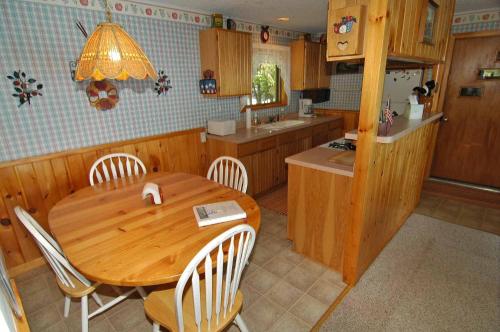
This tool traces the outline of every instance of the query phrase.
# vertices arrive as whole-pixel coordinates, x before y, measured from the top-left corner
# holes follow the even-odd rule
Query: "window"
[[[252,94],[249,102],[255,109],[282,106],[288,105],[289,83],[290,61],[290,48],[287,46],[271,45],[258,43],[253,45],[252,88]]]

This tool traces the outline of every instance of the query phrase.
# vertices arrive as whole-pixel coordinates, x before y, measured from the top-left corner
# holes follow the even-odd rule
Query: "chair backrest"
[[[241,161],[235,158],[226,156],[222,156],[213,161],[208,171],[207,176],[208,179],[240,191],[246,193],[247,188],[248,184],[248,176],[245,168]]]
[[[207,319],[207,325],[210,329],[213,315],[215,314],[215,327],[219,322],[219,318],[222,313],[225,317],[226,313],[232,309],[239,286],[242,273],[245,267],[254,245],[256,235],[255,231],[250,225],[242,224],[229,229],[212,240],[203,248],[198,253],[186,267],[179,280],[175,290],[175,303],[178,331],[184,332],[183,305],[183,295],[186,284],[190,279],[193,293],[193,302],[195,317],[195,323],[200,331],[203,319]],[[202,305],[200,297],[200,282],[198,268],[202,263],[205,273],[205,292],[206,298],[205,309],[206,317],[202,317]],[[227,260],[224,264],[224,258],[223,245],[228,242]],[[216,270],[214,275],[212,273],[213,269],[213,265],[215,265]],[[215,308],[212,308],[214,296],[215,295]],[[212,286],[215,281],[215,294]],[[212,262],[212,257],[215,257],[215,263]],[[224,273],[224,266],[227,268]],[[211,280],[214,276],[215,280]]]
[[[54,239],[46,232],[43,229],[30,214],[17,205],[14,210],[18,218],[34,238],[42,253],[54,271],[59,280],[67,287],[75,288],[75,285],[68,274],[68,272],[85,285],[90,286],[91,282],[78,272],[68,261],[64,255],[60,247]]]
[[[90,170],[89,180],[92,187],[94,184],[94,177],[97,179],[98,183],[127,176],[138,175],[142,173],[145,174],[147,173],[144,163],[138,158],[132,155],[124,153],[112,153],[104,156],[95,161]],[[107,169],[109,165],[110,171]]]

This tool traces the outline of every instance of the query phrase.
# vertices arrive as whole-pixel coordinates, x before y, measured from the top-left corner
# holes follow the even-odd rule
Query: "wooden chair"
[[[171,289],[153,291],[145,300],[145,312],[153,322],[153,331],[158,332],[161,325],[172,331],[221,331],[234,321],[242,332],[249,331],[239,314],[242,305],[243,295],[239,290],[240,279],[254,245],[255,237],[255,231],[250,225],[242,224],[228,230],[209,242],[191,261],[184,270],[175,289]],[[198,271],[207,271],[211,273],[205,273],[205,279],[201,280]],[[227,262],[224,264],[224,256],[227,252]],[[214,265],[216,274],[212,274]],[[186,284],[191,281],[186,290]],[[223,247],[228,249],[223,251]]]
[[[119,296],[105,304],[94,291],[102,284],[98,283],[93,283],[80,274],[69,262],[66,258],[60,247],[54,239],[35,221],[30,214],[17,205],[14,210],[19,219],[34,238],[42,253],[56,275],[57,284],[65,295],[64,317],[68,317],[71,302],[71,298],[81,298],[81,308],[82,332],[88,331],[88,320],[96,316],[124,300],[137,290],[143,298],[147,295],[141,287],[134,287],[121,295],[119,291],[115,286],[114,288],[119,294]],[[88,311],[88,295],[92,296],[100,307],[89,315]]]
[[[245,168],[241,161],[235,158],[226,156],[222,156],[213,161],[208,171],[207,179],[211,180],[240,191],[246,193],[247,188],[248,184],[248,176]]]
[[[132,155],[124,153],[112,153],[104,156],[95,161],[90,170],[89,180],[92,187],[94,184],[94,176],[100,184],[106,181],[110,181],[112,176],[113,179],[122,178],[128,176],[143,174],[147,173],[144,163],[138,158]],[[108,169],[108,165],[111,170],[111,175]],[[117,165],[114,165],[116,161]]]

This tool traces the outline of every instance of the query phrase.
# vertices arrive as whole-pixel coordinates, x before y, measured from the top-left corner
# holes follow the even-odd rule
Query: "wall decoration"
[[[354,23],[357,23],[357,18],[354,16],[343,16],[340,23],[334,23],[334,32],[338,34],[345,34],[351,32]]]
[[[158,79],[155,83],[155,88],[154,88],[158,95],[159,96],[163,94],[165,96],[168,91],[168,90],[172,88],[170,84],[170,80],[166,74],[165,75],[164,70],[159,70],[158,73]]]
[[[214,77],[214,72],[211,70],[207,70],[203,72],[204,79],[203,79],[199,81],[200,93],[203,94],[215,94],[217,93],[216,80],[212,77]]]
[[[35,84],[37,81],[33,78],[28,78],[25,72],[18,70],[19,71],[14,71],[12,75],[8,75],[7,78],[12,81],[14,88],[15,92],[11,95],[19,100],[18,108],[27,102],[31,106],[31,98],[38,96],[42,96],[42,93],[39,91],[43,88],[43,84]]]
[[[226,26],[228,30],[236,30],[237,26],[235,21],[233,19],[229,19],[229,17],[226,21]]]
[[[216,13],[212,14],[212,25],[210,25],[214,28],[223,28],[223,15],[221,14]]]
[[[100,81],[91,81],[88,86],[86,90],[87,95],[91,106],[95,107],[97,110],[101,110],[103,111],[113,109],[119,101],[119,98],[117,89],[110,81],[106,80]]]
[[[263,43],[267,43],[267,40],[268,42],[270,36],[269,31],[269,26],[261,26],[261,32],[260,36],[261,40]]]

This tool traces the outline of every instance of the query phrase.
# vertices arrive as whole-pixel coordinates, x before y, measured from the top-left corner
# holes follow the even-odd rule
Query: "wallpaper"
[[[198,86],[200,65],[199,60],[198,30],[206,28],[206,24],[185,22],[181,23],[168,19],[113,13],[113,20],[123,26],[138,42],[145,51],[157,70],[164,70],[169,77],[172,87],[165,95],[158,96],[154,90],[154,82],[130,80],[116,83],[120,100],[114,109],[107,111],[97,111],[89,105],[85,90],[88,83],[73,82],[70,75],[69,63],[78,57],[85,39],[74,23],[79,19],[89,32],[104,19],[104,11],[81,8],[82,4],[92,5],[100,2],[80,0],[48,0],[28,1],[0,0],[0,42],[2,46],[2,55],[0,61],[0,162],[70,149],[205,126],[208,118],[240,119],[240,98],[206,98],[200,95]],[[18,70],[25,72],[28,77],[36,79],[36,84],[43,84],[42,95],[33,98],[29,106],[27,102],[18,108],[19,99],[12,96],[16,91],[7,76]],[[270,43],[287,44],[292,40],[285,32],[276,30],[276,34],[271,34]],[[285,111],[297,111],[299,93],[294,92],[289,98],[289,105]],[[277,113],[277,108],[258,112],[264,114]],[[258,34],[254,34],[254,39],[258,41]]]

